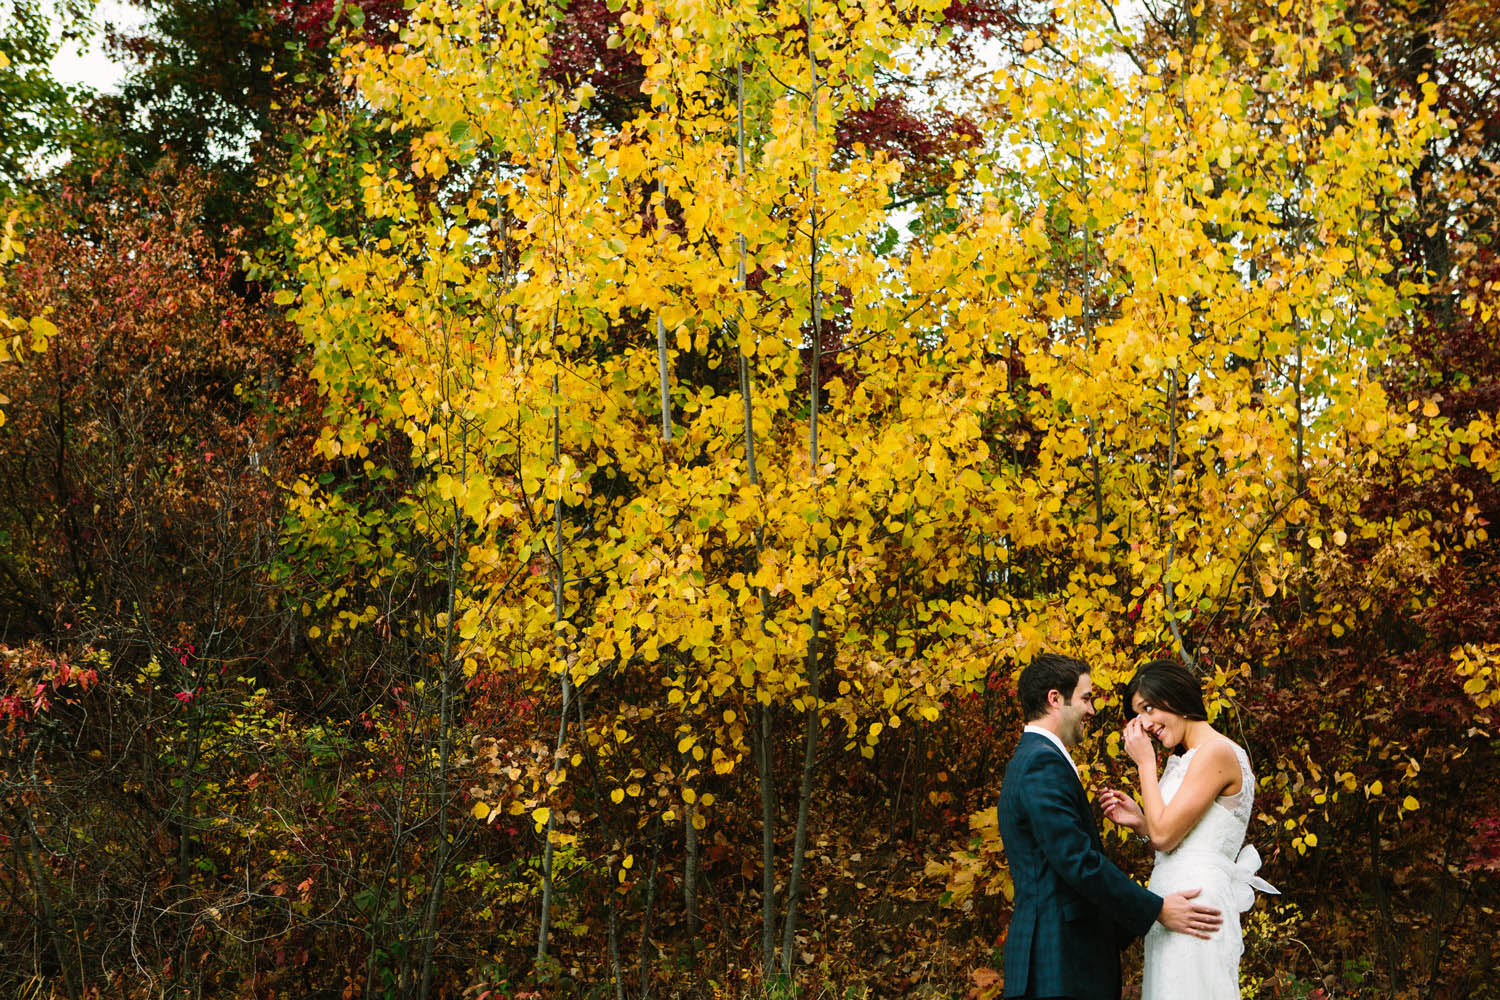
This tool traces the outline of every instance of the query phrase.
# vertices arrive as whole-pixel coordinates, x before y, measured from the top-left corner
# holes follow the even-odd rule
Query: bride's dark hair
[[[1164,709],[1191,721],[1206,721],[1207,714],[1199,682],[1193,674],[1175,660],[1160,659],[1149,662],[1140,668],[1127,686],[1123,700],[1123,708],[1126,719],[1134,718],[1136,714],[1133,705],[1134,695],[1139,693],[1143,700],[1158,708]]]

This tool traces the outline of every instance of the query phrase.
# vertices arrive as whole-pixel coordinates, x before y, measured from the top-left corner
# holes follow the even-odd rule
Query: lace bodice
[[[1217,798],[1193,829],[1171,852],[1158,852],[1158,864],[1176,854],[1202,851],[1220,855],[1231,860],[1236,858],[1244,841],[1253,806],[1255,781],[1246,752],[1236,744],[1231,743],[1240,767],[1241,779],[1239,792]],[[1170,802],[1185,778],[1191,759],[1199,748],[1194,748],[1181,755],[1174,755],[1168,759],[1159,782],[1163,803]]]

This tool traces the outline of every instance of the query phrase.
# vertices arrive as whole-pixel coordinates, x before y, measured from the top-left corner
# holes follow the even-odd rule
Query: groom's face
[[[1060,716],[1058,728],[1058,736],[1067,747],[1071,748],[1077,744],[1082,736],[1088,720],[1095,714],[1091,679],[1088,673],[1080,675],[1073,692],[1060,707]]]

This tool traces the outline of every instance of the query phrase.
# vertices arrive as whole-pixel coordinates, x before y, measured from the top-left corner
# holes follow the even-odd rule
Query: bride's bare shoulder
[[[1228,738],[1216,733],[1216,737],[1201,744],[1195,757],[1203,762],[1203,771],[1215,781],[1222,783],[1219,793],[1221,797],[1237,795],[1242,789],[1241,747]]]
[[[1210,770],[1238,770],[1240,748],[1231,740],[1219,734],[1215,734],[1214,738],[1206,740],[1196,748],[1192,763]]]

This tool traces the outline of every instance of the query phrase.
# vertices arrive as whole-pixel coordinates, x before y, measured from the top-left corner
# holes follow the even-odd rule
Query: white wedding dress
[[[1255,781],[1245,750],[1232,743],[1241,770],[1241,786],[1237,794],[1216,798],[1191,832],[1171,851],[1157,853],[1149,888],[1159,895],[1197,888],[1203,891],[1194,901],[1221,910],[1223,926],[1207,940],[1168,930],[1159,923],[1154,924],[1146,937],[1142,1000],[1240,1000],[1239,967],[1243,946],[1239,913],[1252,905],[1255,889],[1272,893],[1278,892],[1255,874],[1261,863],[1256,849],[1243,843],[1253,806]],[[1195,749],[1168,759],[1159,783],[1163,803],[1169,802],[1181,785]]]

